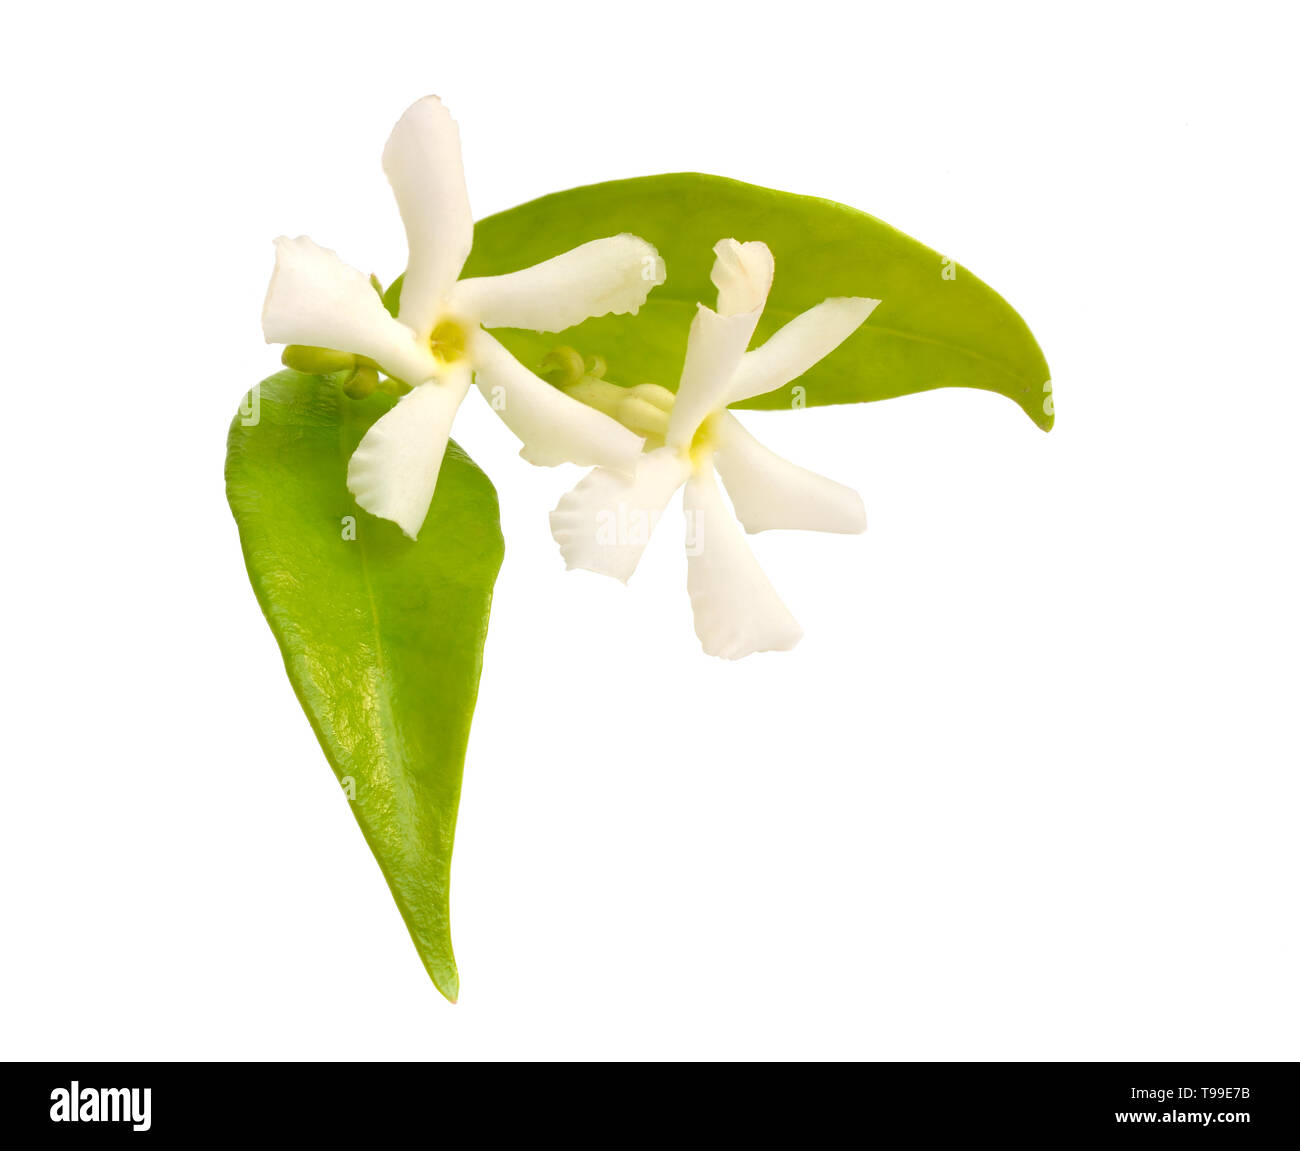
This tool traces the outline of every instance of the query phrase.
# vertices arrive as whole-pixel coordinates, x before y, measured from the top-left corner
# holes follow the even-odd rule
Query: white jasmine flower
[[[746,352],[773,281],[774,263],[766,244],[720,240],[711,278],[718,289],[718,311],[699,305],[690,331],[685,361],[675,401],[665,389],[634,389],[618,410],[635,414],[638,431],[651,430],[658,393],[662,437],[651,436],[632,476],[599,466],[562,499],[549,519],[567,565],[627,580],[634,571],[654,525],[671,495],[683,486],[687,522],[688,586],[697,633],[707,654],[734,659],[759,651],[791,649],[803,633],[772,587],[740,534],[736,517],[750,533],[779,528],[855,533],[865,530],[865,508],[854,490],[790,463],[762,447],[726,409],[728,405],[785,385],[826,356],[863,323],[879,301],[865,298],[830,298],[796,317],[755,350]],[[729,513],[716,479],[720,478],[731,498],[736,518]]]
[[[369,429],[349,462],[346,483],[362,508],[396,523],[414,539],[430,505],[454,415],[473,379],[523,445],[522,456],[535,464],[578,463],[632,469],[642,445],[641,439],[615,421],[556,390],[522,365],[482,325],[558,331],[596,315],[636,312],[652,288],[665,280],[664,266],[653,245],[627,234],[592,241],[542,263],[510,274],[458,280],[472,245],[473,223],[466,192],[457,126],[439,100],[431,95],[415,103],[396,124],[383,153],[383,166],[395,195],[408,239],[409,257],[397,318],[390,316],[368,277],[305,237],[277,239],[277,259],[262,317],[267,342],[329,349],[361,356],[413,389]]]

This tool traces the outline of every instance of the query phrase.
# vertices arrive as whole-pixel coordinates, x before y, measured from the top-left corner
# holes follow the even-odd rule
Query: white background
[[[672,4],[447,5],[24,5],[6,15],[3,85],[5,386],[3,984],[0,1053],[9,1058],[442,1058],[1293,1059],[1298,1056],[1297,789],[1295,30],[1283,5],[1079,7]],[[247,581],[221,478],[226,428],[244,391],[278,364],[258,325],[274,235],[306,233],[388,281],[402,269],[405,245],[378,158],[392,121],[427,91],[440,93],[461,124],[471,201],[480,217],[551,190],[608,178],[694,168],[832,198],[870,211],[970,267],[1020,309],[1052,363],[1059,424],[1047,437],[1003,397],[954,389],[871,405],[744,417],[770,447],[859,488],[871,523],[864,537],[762,534],[754,550],[807,633],[798,651],[727,664],[701,655],[690,626],[679,511],[667,515],[632,586],[563,571],[544,514],[581,473],[530,469],[485,404],[471,395],[454,433],[498,484],[507,545],[465,775],[452,893],[461,1004],[437,996],[295,699]]]

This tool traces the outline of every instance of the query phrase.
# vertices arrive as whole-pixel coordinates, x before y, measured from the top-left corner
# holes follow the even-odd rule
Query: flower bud
[[[358,366],[345,380],[342,386],[345,394],[354,399],[363,399],[371,394],[375,390],[379,383],[378,373],[374,368],[366,366]]]
[[[358,360],[353,354],[330,349],[301,345],[287,345],[282,352],[282,363],[289,368],[309,374],[321,375],[354,368]]]

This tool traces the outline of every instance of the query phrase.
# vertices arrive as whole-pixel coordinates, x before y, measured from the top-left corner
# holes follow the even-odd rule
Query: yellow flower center
[[[469,336],[461,323],[453,319],[441,320],[434,328],[429,339],[430,348],[435,357],[444,364],[451,364],[461,359],[465,354]]]
[[[716,412],[705,418],[696,432],[689,447],[689,457],[693,466],[698,467],[712,455],[716,447],[718,430],[722,413]]]

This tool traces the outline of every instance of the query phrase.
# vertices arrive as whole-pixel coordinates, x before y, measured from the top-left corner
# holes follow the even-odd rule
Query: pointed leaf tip
[[[227,497],[237,522],[250,582],[280,648],[290,680],[391,891],[432,982],[449,1001],[457,1001],[459,984],[449,929],[450,866],[464,758],[477,691],[492,591],[503,553],[495,489],[464,452],[449,441],[430,511],[416,543],[404,537],[396,525],[361,512],[345,486],[346,463],[366,430],[396,402],[379,392],[362,401],[347,399],[337,379],[289,371],[273,376],[251,391],[231,425],[226,466]]]

